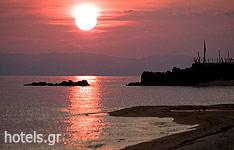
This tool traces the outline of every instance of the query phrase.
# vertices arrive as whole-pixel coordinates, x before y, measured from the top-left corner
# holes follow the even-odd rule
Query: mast
[[[219,51],[219,64],[221,61],[220,50]]]
[[[198,50],[198,61],[200,64],[200,55]]]
[[[206,44],[204,39],[204,56],[203,63],[207,62],[206,61]]]

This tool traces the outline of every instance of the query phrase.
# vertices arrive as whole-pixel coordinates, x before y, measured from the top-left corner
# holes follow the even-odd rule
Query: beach
[[[164,137],[147,142],[142,143],[124,148],[126,150],[140,150],[145,149],[149,150],[153,149],[162,150],[170,150],[174,149],[181,150],[206,150],[210,149],[215,150],[233,150],[234,144],[234,109],[234,104],[221,104],[219,105],[214,105],[206,106],[202,105],[198,106],[193,105],[181,106],[142,106],[123,109],[108,113],[112,116],[135,117],[158,117],[162,118],[167,117],[172,117],[176,123],[180,124],[189,125],[194,125],[199,124],[195,130],[185,132]]]

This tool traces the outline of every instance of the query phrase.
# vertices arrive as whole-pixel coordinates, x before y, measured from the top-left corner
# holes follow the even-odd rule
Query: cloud
[[[131,13],[136,12],[136,10],[124,10],[124,13]]]
[[[224,15],[230,16],[234,16],[234,9],[233,11],[225,12]]]

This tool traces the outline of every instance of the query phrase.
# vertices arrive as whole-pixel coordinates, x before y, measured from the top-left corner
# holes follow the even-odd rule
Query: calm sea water
[[[45,76],[41,77],[0,77],[0,99],[1,103],[0,107],[1,113],[0,125],[1,147],[4,149],[119,149],[126,146],[172,134],[188,130],[192,126],[187,126],[175,124],[172,118],[146,118],[138,117],[134,118],[120,117],[110,117],[106,112],[127,107],[137,106],[158,105],[189,105],[230,103],[234,103],[234,87],[213,87],[205,88],[183,87],[126,87],[125,84],[135,81],[140,81],[140,77],[121,77],[99,76],[57,76],[49,77]],[[62,133],[62,138],[59,143],[49,147],[48,143],[40,144],[3,144],[4,131],[11,133],[33,133],[33,131],[47,135],[53,133]],[[87,79],[91,86],[87,87],[24,87],[23,84],[27,83],[43,81],[50,82],[60,82],[66,80],[72,80],[74,81]]]

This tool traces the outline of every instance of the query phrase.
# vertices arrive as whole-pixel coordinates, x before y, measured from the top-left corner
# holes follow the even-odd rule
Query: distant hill
[[[172,55],[154,56],[141,59],[135,59],[121,58],[109,56],[92,54],[84,53],[52,53],[30,54],[20,54],[0,53],[0,76],[17,75],[30,75],[34,76],[39,75],[86,75],[140,75],[144,71],[162,71],[171,70],[175,66],[183,68],[191,65],[192,63],[193,57],[184,55]]]

